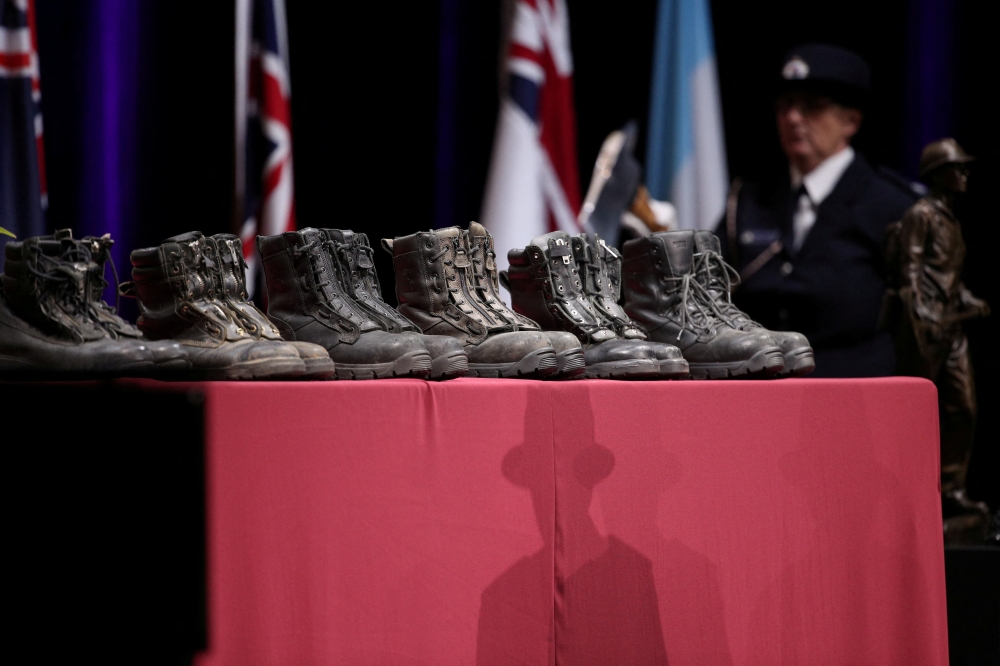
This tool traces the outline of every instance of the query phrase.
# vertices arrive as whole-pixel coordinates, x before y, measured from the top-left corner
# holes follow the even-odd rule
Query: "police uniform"
[[[743,281],[733,295],[737,305],[768,329],[801,332],[807,336],[816,354],[816,377],[856,377],[892,375],[895,367],[891,336],[877,329],[885,285],[884,240],[886,227],[899,219],[916,199],[916,195],[904,185],[872,168],[861,155],[854,154],[840,175],[812,210],[811,226],[797,234],[796,208],[807,193],[788,173],[770,181],[733,184],[726,216],[717,230],[726,260],[740,271]],[[816,45],[795,50],[786,59],[783,76],[804,83],[818,83],[856,93],[867,88],[867,66],[855,55],[836,48]]]

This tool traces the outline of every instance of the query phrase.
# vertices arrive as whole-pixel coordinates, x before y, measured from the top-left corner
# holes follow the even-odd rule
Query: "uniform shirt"
[[[854,158],[855,153],[852,147],[848,146],[826,159],[806,175],[802,175],[795,166],[790,166],[791,190],[800,192],[796,210],[793,216],[793,250],[798,251],[815,222],[817,208],[826,199]]]
[[[818,189],[809,196],[821,195],[821,185],[836,180],[828,193],[815,206],[815,218],[797,248],[793,220],[798,202],[798,192],[792,188],[790,173],[773,181],[747,182],[740,190],[735,207],[735,238],[729,238],[725,219],[717,230],[727,260],[742,272],[771,247],[781,247],[736,289],[733,297],[737,305],[770,330],[794,330],[806,334],[816,352],[817,366],[814,376],[876,376],[893,374],[895,364],[891,338],[877,329],[885,283],[884,244],[886,226],[901,218],[917,196],[876,172],[861,155],[854,154],[838,179],[816,183],[802,182]]]

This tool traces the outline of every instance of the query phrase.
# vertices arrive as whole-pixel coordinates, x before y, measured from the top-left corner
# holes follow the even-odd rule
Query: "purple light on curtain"
[[[455,220],[456,196],[456,123],[457,119],[459,0],[440,0],[439,68],[438,73],[437,144],[435,171],[434,228],[442,228],[452,226],[460,222]]]
[[[922,148],[931,141],[949,136],[953,131],[953,80],[955,13],[953,0],[910,0],[908,22],[908,69],[906,85],[906,106],[904,116],[904,168],[915,178]]]
[[[109,232],[114,240],[113,258],[124,280],[129,271],[128,255],[131,249],[131,229],[135,225],[137,105],[139,38],[139,3],[132,0],[93,0],[88,18],[87,53],[82,163],[81,168],[81,204],[78,235],[100,236]],[[114,304],[113,284],[105,294],[105,300]]]

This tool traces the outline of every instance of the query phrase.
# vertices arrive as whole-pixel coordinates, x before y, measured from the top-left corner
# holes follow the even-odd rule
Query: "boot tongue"
[[[696,249],[698,253],[713,252],[717,254],[721,254],[721,245],[717,236],[710,231],[702,231],[695,232],[694,240]]]
[[[696,252],[703,255],[701,264],[704,268],[698,271],[697,279],[709,292],[715,298],[728,298],[721,273],[726,269],[722,266],[721,251],[721,245],[718,238],[711,231],[696,231],[694,239]]]
[[[550,245],[550,241],[564,241],[560,245],[570,249],[570,238],[569,234],[563,231],[556,231],[534,237],[530,244],[548,252]]]
[[[165,240],[164,243],[190,243],[204,238],[204,234],[199,231],[192,231],[171,237]]]
[[[487,237],[489,234],[485,227],[481,224],[472,220],[469,224],[468,232],[471,237]]]
[[[672,275],[676,277],[680,277],[691,272],[692,268],[694,245],[694,231],[690,230],[659,232],[651,236],[661,241]]]

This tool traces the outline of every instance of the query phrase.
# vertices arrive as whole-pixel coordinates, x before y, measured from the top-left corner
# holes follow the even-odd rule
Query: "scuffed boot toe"
[[[393,334],[382,331],[372,331],[361,335],[357,341],[352,344],[341,343],[328,350],[336,366],[336,374],[339,379],[379,379],[397,377],[425,377],[430,373],[432,364],[431,356],[422,343],[420,335],[411,333]]]
[[[520,331],[516,332],[501,333],[488,337],[479,344],[465,346],[469,359],[469,371],[471,375],[479,377],[516,377],[541,378],[556,372],[558,363],[555,352],[547,336],[541,332]]]
[[[469,360],[462,343],[457,339],[449,336],[441,335],[421,335],[421,339],[432,360],[432,367],[428,379],[435,380],[447,380],[467,375],[469,368]]]

